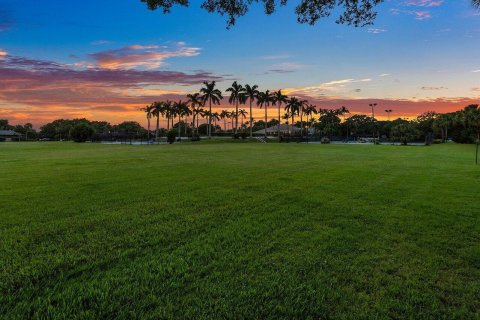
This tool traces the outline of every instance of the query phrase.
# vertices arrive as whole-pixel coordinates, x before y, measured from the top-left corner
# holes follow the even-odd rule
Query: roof
[[[302,129],[295,126],[285,124],[281,124],[280,127],[280,132],[297,132],[301,130]],[[274,125],[276,126],[269,127],[266,129],[267,133],[277,133],[278,131],[278,125]],[[265,129],[262,129],[252,133],[256,134],[263,134],[265,133]]]
[[[0,136],[21,136],[21,134],[16,132],[12,130],[0,130]]]

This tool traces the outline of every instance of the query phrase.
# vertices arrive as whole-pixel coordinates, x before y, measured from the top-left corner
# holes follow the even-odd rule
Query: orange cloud
[[[5,53],[0,61],[0,114],[14,123],[32,122],[37,128],[47,122],[60,118],[75,118],[84,117],[94,120],[105,120],[115,123],[128,120],[138,121],[143,124],[145,116],[138,108],[157,100],[174,100],[185,99],[186,92],[169,89],[173,86],[180,85],[190,88],[198,89],[204,80],[212,80],[223,81],[224,77],[201,71],[189,74],[180,72],[170,71],[123,69],[84,68],[47,61],[11,56]],[[319,108],[337,108],[345,105],[352,113],[370,113],[369,103],[378,103],[376,115],[379,119],[386,116],[382,110],[389,109],[394,110],[392,117],[413,117],[426,111],[448,112],[458,110],[469,104],[478,103],[478,99],[468,97],[425,99],[395,99],[353,98],[351,89],[361,84],[366,85],[371,84],[371,78],[363,79],[347,79],[333,80],[309,87],[285,89],[284,93],[306,99]],[[255,120],[263,120],[265,111],[255,106],[253,114]],[[214,111],[225,109],[233,110],[225,98],[221,106],[215,106]],[[269,118],[277,117],[277,106],[269,106]],[[434,90],[433,86],[424,89]],[[248,104],[241,108],[249,109]]]
[[[0,62],[0,114],[14,122],[31,122],[37,126],[57,118],[89,117],[93,119],[115,121],[122,119],[129,119],[134,115],[142,116],[137,111],[139,107],[160,99],[175,99],[184,98],[184,93],[177,90],[164,89],[174,85],[198,85],[207,80],[219,80],[223,78],[208,72],[198,71],[190,74],[181,72],[152,70],[118,69],[82,68],[48,61],[9,56],[5,56]]]

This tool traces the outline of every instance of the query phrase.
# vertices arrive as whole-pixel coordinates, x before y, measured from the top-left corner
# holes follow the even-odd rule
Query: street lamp
[[[372,136],[374,140],[375,138],[375,111],[374,109],[377,105],[377,103],[372,103],[368,105],[371,107],[372,113],[372,121],[374,128],[373,126],[373,131]],[[375,141],[374,142],[375,144]]]
[[[375,119],[375,111],[374,109],[377,105],[377,103],[372,103],[368,105],[371,107],[372,113],[372,118]]]
[[[390,121],[390,115],[393,110],[389,109],[385,110],[386,114],[387,112],[388,117],[388,121]]]

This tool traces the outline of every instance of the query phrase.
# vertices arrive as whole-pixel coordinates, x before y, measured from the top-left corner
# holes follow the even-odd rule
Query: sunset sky
[[[187,93],[198,91],[203,80],[217,80],[221,89],[226,89],[235,79],[241,83],[258,84],[261,90],[283,89],[287,94],[305,97],[320,108],[347,106],[352,112],[367,112],[369,103],[378,102],[378,117],[385,116],[384,109],[394,109],[393,116],[409,117],[430,110],[441,112],[456,110],[470,103],[480,103],[480,13],[472,8],[469,0],[388,0],[378,7],[378,18],[373,26],[357,28],[335,24],[336,16],[322,20],[314,26],[297,24],[294,12],[295,0],[271,16],[264,16],[261,5],[255,5],[230,30],[226,30],[226,18],[216,14],[209,14],[199,8],[201,1],[192,0],[190,8],[175,8],[166,16],[160,11],[149,11],[141,0],[92,0],[76,1],[54,0],[0,0],[0,116],[15,124],[31,122],[37,127],[53,119],[83,117],[93,120],[106,120],[116,123],[126,120],[135,120],[145,124],[144,115],[137,109],[156,100],[182,98]],[[228,108],[226,99],[222,108]],[[261,117],[258,109],[255,116]]]

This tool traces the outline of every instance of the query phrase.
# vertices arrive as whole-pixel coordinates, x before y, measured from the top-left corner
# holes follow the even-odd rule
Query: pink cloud
[[[427,20],[432,18],[432,16],[430,12],[428,11],[419,10],[415,11],[409,10],[403,10],[395,8],[390,10],[391,14],[395,15],[404,14],[411,15],[415,16],[415,19],[418,20]]]
[[[39,125],[55,118],[84,116],[94,119],[101,119],[113,121],[120,121],[132,118],[136,119],[139,107],[159,99],[175,99],[184,98],[184,92],[165,90],[165,86],[174,85],[201,85],[202,81],[209,80],[221,81],[224,77],[203,71],[198,71],[191,73],[172,71],[123,69],[105,69],[96,67],[80,68],[51,61],[37,60],[7,55],[0,59],[0,115],[18,122],[27,121]]]
[[[164,65],[166,59],[177,57],[190,57],[199,55],[200,51],[200,48],[188,47],[183,42],[179,42],[175,48],[162,47],[155,45],[133,45],[117,49],[109,50],[91,54],[90,56],[94,61],[97,66],[106,69],[132,69],[136,68],[151,69],[155,69]]]
[[[419,20],[426,20],[432,18],[431,13],[427,11],[413,11],[412,14],[414,14],[416,19]]]
[[[406,3],[407,6],[427,7],[437,7],[442,5],[444,1],[442,0],[436,0],[438,1],[432,0],[408,0]]]

